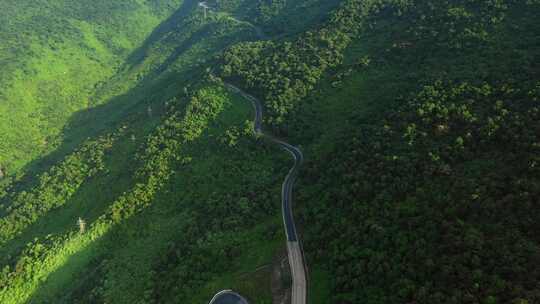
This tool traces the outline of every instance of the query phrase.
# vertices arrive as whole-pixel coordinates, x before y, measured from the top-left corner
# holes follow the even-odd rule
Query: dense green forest
[[[228,90],[225,83],[232,83],[263,101],[265,129],[303,149],[305,160],[294,190],[294,210],[309,269],[309,300],[311,304],[408,303],[534,304],[540,302],[540,44],[540,0],[423,0],[209,0],[207,13],[193,0],[109,1],[4,1],[0,3],[0,292],[0,303],[207,303],[218,290],[235,289],[253,303],[277,303],[291,283],[287,273],[274,277],[286,251],[280,200],[282,182],[292,163],[288,154],[253,133],[253,108],[241,94]]]

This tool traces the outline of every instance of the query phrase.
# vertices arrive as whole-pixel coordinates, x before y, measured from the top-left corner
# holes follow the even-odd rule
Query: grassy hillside
[[[219,290],[233,288],[254,303],[273,303],[272,263],[285,247],[280,210],[280,187],[292,161],[287,154],[253,135],[252,110],[248,101],[225,88],[223,81],[234,83],[264,101],[266,129],[302,147],[306,160],[295,189],[295,213],[308,260],[311,303],[504,303],[523,304],[540,302],[539,185],[540,84],[539,1],[408,1],[380,0],[304,1],[262,0],[206,1],[211,8],[206,18],[196,1],[99,1],[89,4],[78,1],[4,1],[0,6],[0,26],[11,29],[1,32],[0,61],[6,70],[0,76],[0,169],[9,175],[0,180],[0,303],[205,303]]]
[[[194,1],[185,3],[146,38],[119,66],[113,75],[93,90],[94,108],[71,115],[64,130],[64,142],[51,154],[37,162],[31,170],[37,177],[29,176],[3,186],[0,229],[2,236],[1,257],[0,299],[2,303],[78,303],[108,302],[121,303],[148,302],[207,301],[218,289],[235,287],[252,299],[264,303],[270,303],[269,265],[283,244],[279,211],[279,187],[286,168],[286,154],[265,145],[252,136],[251,107],[243,98],[227,93],[221,83],[208,74],[212,59],[226,47],[239,41],[259,39],[259,35],[252,24],[236,19],[234,14],[225,11],[205,19]]]
[[[94,91],[112,76],[120,67],[125,58],[139,46],[151,31],[180,5],[181,1],[96,1],[88,2],[76,1],[3,1],[0,5],[0,41],[0,64],[2,68],[0,79],[0,168],[11,175],[37,157],[52,151],[62,143],[64,127],[73,113],[90,109],[100,102],[92,98]]]

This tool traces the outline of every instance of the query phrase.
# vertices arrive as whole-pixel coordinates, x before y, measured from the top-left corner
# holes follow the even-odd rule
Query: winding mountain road
[[[297,234],[292,208],[292,195],[294,184],[298,174],[299,169],[303,161],[303,155],[301,150],[273,136],[262,131],[263,111],[262,104],[258,99],[235,86],[231,84],[225,83],[226,87],[239,94],[252,103],[255,110],[254,129],[255,133],[280,146],[294,157],[294,164],[287,175],[282,186],[282,212],[287,242],[288,257],[292,276],[292,291],[291,304],[307,304],[307,269],[302,247]]]
[[[295,225],[292,207],[292,194],[295,181],[304,158],[301,150],[294,146],[269,134],[262,131],[263,113],[263,109],[261,101],[230,83],[224,83],[227,88],[240,95],[251,102],[255,110],[254,127],[255,134],[261,136],[278,145],[291,154],[294,160],[294,164],[288,173],[282,185],[282,213],[284,226],[287,239],[287,250],[292,279],[292,285],[291,304],[307,304],[307,267],[301,243],[300,243]],[[241,298],[241,296],[229,290],[224,290],[216,295],[209,304],[228,304],[224,297],[232,296]],[[252,27],[259,38],[263,40],[267,39],[262,29],[248,22],[239,20],[233,17],[227,17],[237,22],[246,24]],[[238,304],[247,304],[247,300],[243,299]]]

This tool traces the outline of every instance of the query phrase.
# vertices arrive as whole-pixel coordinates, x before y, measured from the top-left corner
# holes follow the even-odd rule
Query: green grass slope
[[[14,174],[30,161],[57,148],[63,141],[63,129],[71,115],[75,112],[92,108],[96,103],[91,97],[96,88],[109,79],[118,69],[122,62],[134,49],[138,47],[152,30],[175,9],[180,5],[181,1],[94,1],[90,2],[76,1],[48,1],[3,1],[0,5],[0,41],[0,63],[2,70],[0,82],[0,167],[7,173]]]
[[[203,18],[194,1],[187,1],[151,33],[91,94],[93,108],[75,113],[65,124],[64,140],[55,151],[37,162],[28,175],[3,188],[1,208],[2,224],[0,299],[2,303],[82,303],[107,302],[122,303],[151,302],[206,301],[219,289],[234,287],[259,303],[270,303],[270,266],[274,255],[284,245],[279,214],[279,187],[286,170],[287,154],[266,146],[252,135],[251,105],[239,96],[231,95],[208,72],[223,49],[239,41],[259,39],[259,34],[251,24],[226,11]],[[85,226],[77,225],[79,217]]]

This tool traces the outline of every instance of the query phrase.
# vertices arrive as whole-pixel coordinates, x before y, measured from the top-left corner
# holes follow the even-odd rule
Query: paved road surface
[[[224,290],[215,295],[213,299],[210,302],[210,304],[248,304],[248,302],[241,296],[237,293],[234,292],[230,290]]]
[[[303,155],[300,149],[293,146],[262,131],[262,124],[263,112],[261,102],[256,98],[244,92],[235,86],[230,84],[225,85],[233,91],[238,93],[248,100],[253,104],[255,111],[255,116],[254,125],[255,133],[263,136],[274,143],[279,145],[293,156],[295,162],[293,166],[290,170],[282,186],[282,209],[283,219],[287,241],[288,257],[292,275],[292,304],[307,304],[307,282],[305,258],[304,257],[302,247],[299,241],[295,225],[292,208],[292,193],[294,184],[300,167],[303,161]]]

